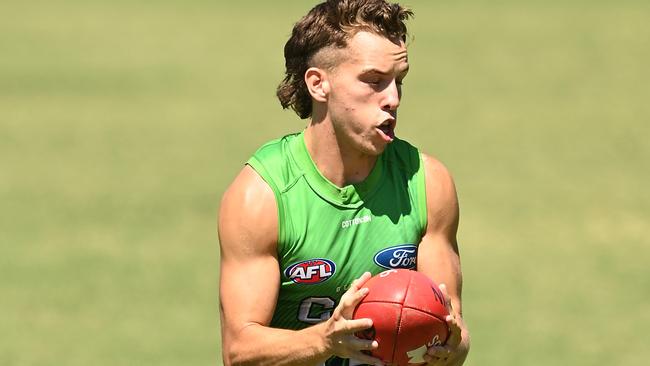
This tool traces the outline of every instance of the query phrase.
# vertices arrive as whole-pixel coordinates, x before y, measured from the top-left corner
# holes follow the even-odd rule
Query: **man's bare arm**
[[[418,250],[417,269],[428,276],[439,284],[444,284],[444,291],[448,297],[451,318],[448,322],[451,330],[450,338],[445,349],[432,350],[432,355],[436,357],[448,357],[448,361],[435,361],[429,364],[442,365],[462,365],[469,349],[469,334],[462,317],[462,276],[459,252],[456,238],[459,221],[459,207],[454,183],[447,169],[437,160],[428,156],[423,157],[426,180],[427,208],[427,228]]]
[[[370,275],[365,275],[348,290],[328,321],[297,331],[273,328],[269,327],[279,292],[280,277],[277,248],[278,219],[275,198],[271,189],[252,168],[246,166],[225,193],[220,208],[218,227],[221,250],[220,285],[220,296],[223,358],[225,365],[317,365],[334,355],[354,358],[373,365],[378,361],[360,352],[375,348],[377,343],[355,338],[352,333],[372,326],[371,320],[350,320],[353,309],[366,293],[360,288]]]

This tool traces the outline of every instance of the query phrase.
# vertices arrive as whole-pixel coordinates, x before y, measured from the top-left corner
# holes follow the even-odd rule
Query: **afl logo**
[[[416,266],[417,250],[417,246],[412,244],[405,244],[388,248],[387,248],[377,253],[374,257],[374,262],[379,266],[388,269],[396,269],[400,268],[409,269],[414,269]]]
[[[286,268],[284,272],[285,276],[290,279],[295,283],[304,284],[316,284],[321,283],[329,279],[335,273],[336,267],[335,263],[333,261],[326,259],[318,258],[304,261],[293,264]]]

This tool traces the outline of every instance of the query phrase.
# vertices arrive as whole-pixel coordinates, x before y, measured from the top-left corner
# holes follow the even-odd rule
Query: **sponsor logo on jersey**
[[[396,269],[400,268],[409,269],[414,269],[416,266],[417,250],[417,246],[412,244],[405,244],[401,245],[383,249],[374,256],[374,262],[379,266],[388,269]]]
[[[350,220],[346,220],[342,221],[341,226],[343,229],[362,224],[372,221],[372,217],[370,215],[366,215],[364,216],[355,218]]]
[[[336,264],[331,260],[320,258],[303,261],[293,264],[286,268],[284,272],[285,276],[290,279],[295,283],[304,284],[315,284],[324,282],[334,275],[336,268]]]

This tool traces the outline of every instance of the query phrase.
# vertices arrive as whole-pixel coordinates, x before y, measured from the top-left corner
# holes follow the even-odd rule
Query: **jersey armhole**
[[[259,174],[262,179],[266,182],[273,192],[276,201],[278,225],[277,242],[278,249],[279,251],[282,244],[280,244],[285,242],[285,235],[283,227],[284,215],[285,211],[282,199],[281,198],[281,192],[271,175],[261,162],[253,156],[245,163],[248,165]]]
[[[418,202],[418,212],[420,220],[421,230],[421,235],[424,236],[427,228],[428,222],[427,193],[426,195],[426,170],[424,166],[424,161],[422,153],[418,151],[419,168],[416,174],[416,182]]]

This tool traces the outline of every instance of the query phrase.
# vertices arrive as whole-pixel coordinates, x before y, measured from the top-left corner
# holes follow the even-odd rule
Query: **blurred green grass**
[[[218,314],[218,245],[214,224],[220,195],[249,155],[265,141],[304,126],[291,112],[282,112],[273,94],[283,70],[282,47],[293,23],[314,3],[287,1],[244,3],[170,0],[130,2],[72,1],[4,3],[0,20],[0,365],[220,365]],[[650,357],[644,334],[650,322],[650,194],[648,190],[650,98],[650,5],[643,1],[493,2],[481,1],[435,2],[420,0],[404,2],[415,9],[410,46],[411,71],[406,81],[398,134],[444,161],[456,177],[462,209],[460,237],[465,277],[465,314],[474,338],[468,365],[597,365],[645,365]]]

